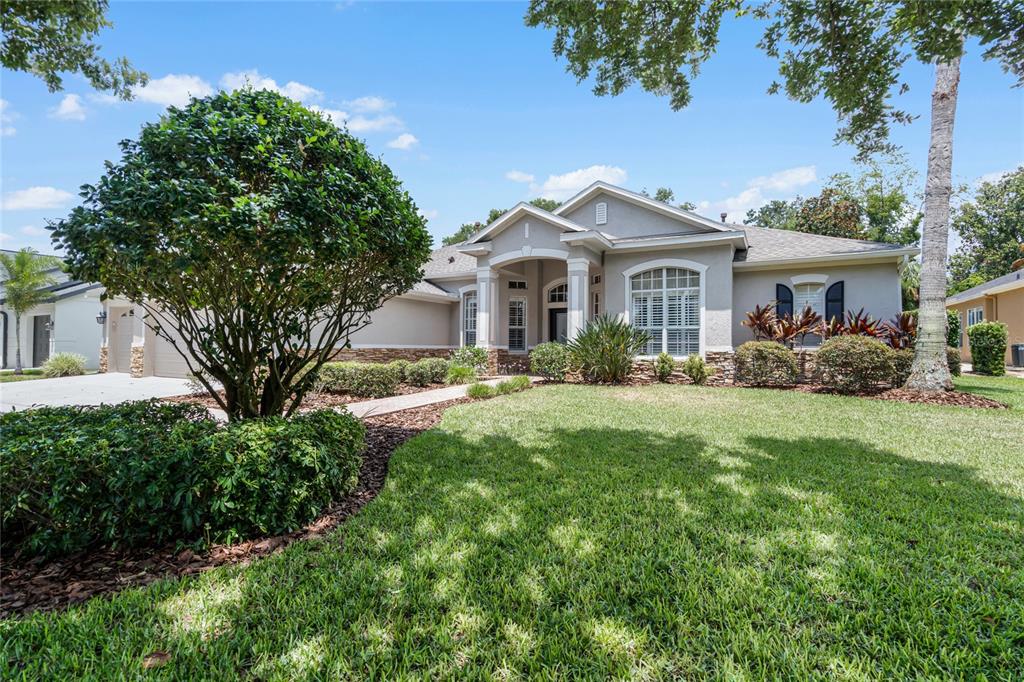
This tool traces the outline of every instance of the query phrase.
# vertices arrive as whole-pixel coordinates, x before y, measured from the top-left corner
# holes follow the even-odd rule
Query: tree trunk
[[[23,369],[21,355],[21,342],[20,325],[21,315],[17,313],[15,315],[15,330],[16,350],[14,375],[23,375]]]
[[[919,290],[920,301],[918,331],[914,362],[905,388],[912,390],[937,392],[951,390],[953,386],[946,358],[946,330],[947,318],[945,310],[947,281],[946,270],[951,189],[952,142],[959,78],[959,57],[937,65],[931,110],[931,132],[925,192],[922,247],[923,251]]]

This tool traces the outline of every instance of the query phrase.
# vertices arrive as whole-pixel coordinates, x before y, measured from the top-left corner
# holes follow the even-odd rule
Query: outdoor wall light
[[[103,309],[96,317],[96,322],[101,325],[105,323],[107,319],[107,312]]]

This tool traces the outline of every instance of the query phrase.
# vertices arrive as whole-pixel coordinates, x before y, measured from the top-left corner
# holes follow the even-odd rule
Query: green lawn
[[[41,369],[25,369],[23,375],[15,375],[12,370],[6,370],[0,371],[0,383],[6,383],[40,379],[45,378]]]
[[[657,386],[632,388],[550,386],[448,410],[441,426],[411,441],[394,456],[384,492],[329,539],[298,544],[273,558],[92,601],[68,612],[0,623],[1,677],[118,679],[140,676],[142,657],[157,650],[172,654],[167,666],[145,672],[147,678],[207,679],[440,678],[907,678],[1019,678],[1024,660],[1024,380],[968,378],[959,385],[1015,403],[1014,410],[971,410],[765,390]]]

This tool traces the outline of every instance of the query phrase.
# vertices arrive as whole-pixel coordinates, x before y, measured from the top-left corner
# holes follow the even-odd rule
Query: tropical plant
[[[475,382],[477,379],[477,371],[472,367],[455,364],[451,364],[448,369],[445,378],[445,383],[451,385],[460,385]]]
[[[649,334],[645,331],[636,329],[626,322],[616,317],[608,315],[601,315],[589,322],[568,345],[572,364],[580,369],[582,375],[586,380],[604,383],[620,383],[626,379],[632,370],[633,361],[646,346],[649,340]]]
[[[772,339],[775,335],[775,324],[777,319],[774,305],[769,305],[765,306],[755,305],[754,310],[746,313],[745,319],[740,323],[744,326],[748,327],[753,334],[756,341]]]
[[[14,312],[15,324],[15,363],[14,374],[19,375],[23,373],[21,350],[21,320],[23,315],[33,308],[43,303],[50,298],[51,292],[44,290],[57,282],[54,273],[60,265],[59,259],[51,256],[40,255],[31,248],[26,247],[14,253],[0,253],[0,266],[4,270],[3,292],[7,306]]]
[[[880,325],[882,335],[894,350],[909,349],[913,348],[917,333],[917,323],[916,314],[909,312],[904,312],[893,317],[890,321],[884,322]]]
[[[834,317],[828,320],[821,319],[815,332],[823,340],[827,340],[836,336],[842,335],[847,331],[842,318]]]
[[[675,361],[669,353],[661,352],[652,363],[653,370],[657,381],[664,383],[668,381],[675,367]]]
[[[208,392],[232,420],[293,413],[312,386],[318,370],[385,301],[413,287],[430,252],[430,237],[414,202],[388,167],[330,119],[272,91],[246,89],[193,100],[184,109],[171,107],[158,123],[144,125],[138,139],[122,142],[122,160],[110,164],[96,186],[82,186],[83,205],[54,227],[54,238],[67,252],[71,273],[79,279],[103,283],[108,293],[136,302],[146,310],[145,323],[173,346],[201,381],[210,376],[224,387],[221,395],[208,383]]]
[[[882,331],[877,320],[868,314],[862,308],[857,312],[847,311],[846,316],[845,333],[848,335],[859,335],[873,338],[882,335]]]
[[[532,372],[543,377],[549,381],[563,381],[568,370],[570,361],[568,348],[563,344],[554,342],[547,342],[536,345],[530,353],[530,363]]]
[[[971,326],[967,330],[971,352],[972,368],[975,373],[999,376],[1005,374],[1005,356],[1007,347],[1008,329],[1004,322],[980,322]]]
[[[83,375],[85,372],[87,359],[81,354],[66,352],[61,352],[51,356],[43,363],[42,370],[45,376],[51,378]]]
[[[771,340],[791,348],[794,340],[800,331],[791,315],[787,314],[775,320],[773,327],[773,332]]]
[[[731,14],[737,21],[753,17],[767,23],[758,46],[780,62],[781,83],[772,83],[768,92],[783,92],[793,100],[810,103],[823,96],[833,107],[841,124],[836,141],[853,144],[861,161],[896,148],[889,140],[892,125],[910,122],[914,117],[891,101],[909,89],[901,76],[910,57],[935,68],[923,222],[920,332],[908,388],[926,391],[951,390],[952,384],[944,358],[945,342],[944,315],[954,119],[965,40],[978,39],[983,47],[982,58],[997,61],[1024,84],[1024,42],[1020,38],[1024,9],[1019,2],[976,0],[969,2],[806,2],[794,0],[771,3],[747,1],[672,3],[532,0],[525,19],[527,25],[553,28],[554,53],[568,59],[568,70],[582,83],[596,71],[594,94],[619,95],[635,82],[659,96],[668,96],[672,109],[681,109],[691,103],[691,80],[717,49],[724,18]]]
[[[735,360],[736,382],[754,386],[790,386],[797,382],[799,371],[795,352],[774,341],[749,341],[739,346],[736,351]]]
[[[692,354],[683,361],[681,368],[682,373],[689,378],[696,385],[704,385],[711,374],[711,370],[703,359],[698,355]]]
[[[795,328],[795,338],[799,338],[800,345],[805,345],[807,335],[816,333],[817,330],[822,320],[822,316],[814,311],[812,307],[808,305],[794,318],[793,325]]]

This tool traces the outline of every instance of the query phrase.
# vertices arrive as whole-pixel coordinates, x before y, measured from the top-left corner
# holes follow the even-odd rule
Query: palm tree
[[[37,254],[33,249],[26,247],[14,253],[0,253],[0,264],[7,278],[3,281],[4,297],[9,308],[14,312],[16,349],[14,374],[23,374],[21,355],[21,316],[32,308],[46,301],[50,295],[45,289],[57,282],[51,271],[61,263],[56,257]]]

